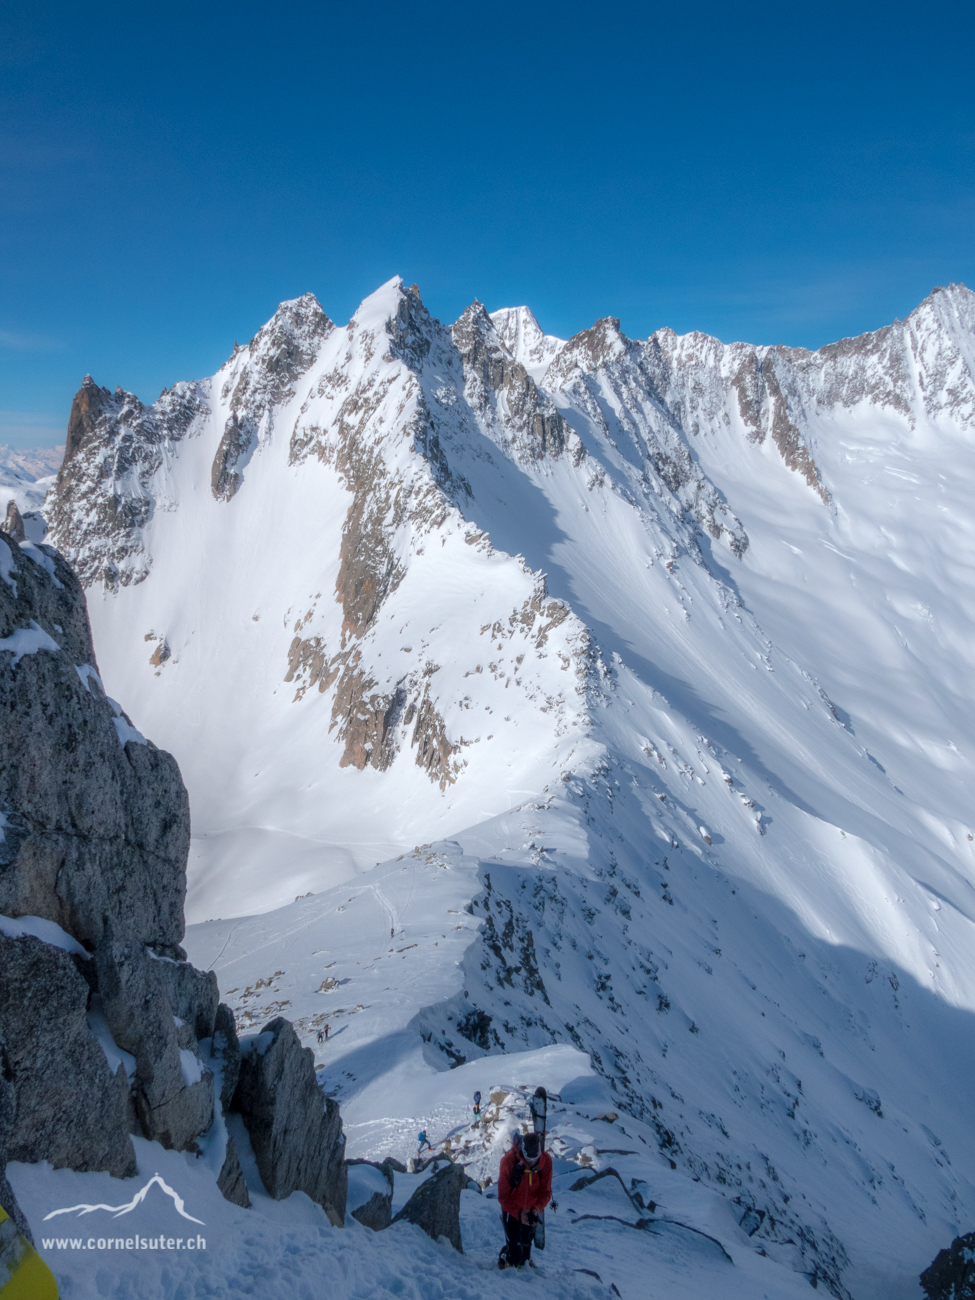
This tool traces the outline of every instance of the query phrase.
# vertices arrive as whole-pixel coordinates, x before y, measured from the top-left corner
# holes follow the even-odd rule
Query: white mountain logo
[[[132,1211],[144,1200],[149,1190],[154,1184],[158,1184],[165,1193],[171,1197],[178,1213],[186,1219],[204,1226],[204,1222],[187,1213],[184,1207],[184,1201],[173,1188],[172,1189],[157,1172],[135,1195],[129,1203],[116,1207],[103,1204],[82,1204],[55,1210],[44,1216],[44,1222],[59,1215],[71,1213],[80,1217],[98,1210],[109,1212],[116,1218]]]

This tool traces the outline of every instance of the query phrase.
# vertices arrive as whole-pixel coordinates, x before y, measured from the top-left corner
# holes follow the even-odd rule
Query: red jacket
[[[498,1184],[498,1200],[503,1211],[517,1217],[521,1211],[533,1210],[540,1211],[545,1208],[551,1198],[553,1169],[551,1157],[547,1152],[543,1152],[535,1166],[526,1165],[513,1148],[506,1153],[501,1162]],[[522,1177],[516,1188],[511,1187],[511,1175],[517,1164],[522,1166]]]

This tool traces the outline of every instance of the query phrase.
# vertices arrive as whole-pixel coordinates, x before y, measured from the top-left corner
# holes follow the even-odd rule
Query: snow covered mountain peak
[[[541,382],[545,372],[564,344],[564,340],[544,333],[531,310],[526,306],[504,308],[490,314],[500,338],[510,353],[528,372],[537,383]]]
[[[238,349],[222,371],[221,401],[230,403],[222,437],[211,466],[211,490],[217,500],[229,501],[240,488],[244,469],[261,439],[270,437],[276,407],[294,399],[297,383],[317,358],[321,343],[335,328],[312,293],[281,303],[273,317],[244,349]]]
[[[408,994],[378,972],[380,948],[348,950],[348,1040],[358,1048],[410,1041],[428,1065],[575,1042],[671,1163],[700,1181],[768,1253],[845,1298],[891,1300],[912,1268],[975,1216],[970,1108],[975,972],[970,957],[973,857],[975,570],[967,562],[973,461],[975,296],[959,285],[935,293],[900,323],[811,352],[660,331],[640,342],[610,316],[565,342],[542,335],[527,308],[489,313],[476,301],[447,328],[397,276],[368,297],[345,327],[334,327],[311,295],[290,302],[212,378],[175,387],[150,406],[86,380],[73,409],[70,452],[47,507],[54,539],[83,575],[103,678],[142,730],[177,755],[191,795],[195,833],[188,904],[191,921],[273,910],[288,949],[307,930],[309,950],[287,968],[302,1034],[322,1020],[321,926],[334,925],[337,946],[354,898],[363,914],[362,945],[398,929],[424,894],[415,940],[388,958],[425,971]],[[343,1045],[329,1083],[365,1114],[364,1095]],[[236,962],[264,962],[263,917]],[[944,1106],[926,1081],[934,1073],[959,1102]],[[223,952],[237,920],[214,932],[214,954]]]
[[[590,655],[586,630],[565,602],[550,599],[538,567],[493,548],[482,525],[468,518],[484,464],[557,457],[567,440],[561,416],[500,344],[482,307],[466,353],[397,277],[366,299],[345,329],[335,329],[311,294],[286,304],[212,379],[174,387],[148,408],[131,395],[82,391],[87,423],[50,505],[53,534],[86,579],[94,625],[119,629],[118,653],[102,648],[104,671],[142,679],[136,691],[146,711],[196,735],[180,757],[196,797],[199,905],[226,898],[225,854],[263,864],[269,844],[293,866],[281,875],[282,902],[304,881],[339,878],[440,826],[445,832],[476,820],[484,782],[533,789],[540,772],[579,756],[588,730],[586,692]],[[475,353],[503,366],[497,390],[482,383]],[[344,807],[322,805],[321,783],[344,790]],[[401,795],[392,801],[364,775],[393,780]],[[208,678],[215,656],[227,668],[218,685]],[[359,828],[349,837],[346,818],[357,805]],[[213,707],[227,724],[213,727]]]
[[[251,414],[262,413],[282,399],[294,383],[309,367],[317,355],[321,342],[334,328],[314,294],[308,293],[298,298],[280,303],[273,316],[245,346],[235,345],[233,354],[218,374],[221,381],[221,400],[229,400],[232,411],[237,412],[249,406]]]
[[[483,429],[516,458],[536,462],[546,457],[559,457],[567,448],[577,457],[582,456],[582,445],[567,427],[551,400],[541,392],[526,368],[514,358],[500,337],[493,319],[476,299],[451,328],[452,339],[462,358],[466,382],[464,392],[467,402],[481,420]]]
[[[364,340],[385,334],[389,339],[389,354],[412,369],[419,368],[431,347],[430,329],[440,325],[430,315],[422,301],[418,287],[415,283],[407,290],[400,276],[394,276],[362,302],[347,326],[350,339],[361,334]]]
[[[629,341],[622,332],[619,318],[606,317],[597,321],[593,326],[574,335],[562,346],[546,374],[545,383],[552,387],[561,387],[570,381],[571,374],[575,369],[585,373],[596,372],[627,354]]]

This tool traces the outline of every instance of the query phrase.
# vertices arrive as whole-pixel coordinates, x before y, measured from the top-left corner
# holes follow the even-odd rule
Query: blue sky
[[[85,371],[152,401],[165,385],[209,374],[287,298],[312,289],[332,318],[343,323],[365,295],[396,272],[417,283],[433,314],[452,321],[475,296],[490,308],[528,302],[546,330],[566,336],[611,313],[634,338],[663,327],[811,347],[903,317],[937,284],[975,280],[975,79],[970,68],[975,16],[971,4],[678,4],[406,4],[256,3],[78,4],[37,2],[0,11],[0,443],[51,446],[62,439],[70,401]]]

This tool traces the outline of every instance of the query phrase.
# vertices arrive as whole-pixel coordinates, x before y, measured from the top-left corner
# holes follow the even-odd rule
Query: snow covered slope
[[[396,280],[365,302],[346,329],[335,329],[311,295],[289,304],[209,382],[178,385],[148,410],[129,394],[110,395],[87,380],[79,401],[93,426],[66,460],[50,512],[57,538],[88,583],[91,618],[106,675],[176,752],[193,794],[196,855],[190,887],[190,919],[273,907],[374,864],[389,853],[475,822],[492,798],[514,802],[584,747],[588,634],[566,607],[547,598],[542,579],[520,560],[499,552],[451,501],[467,489],[448,469],[437,433],[441,422],[486,442],[470,419],[449,418],[464,378],[450,336]]]
[[[543,333],[534,315],[528,307],[523,306],[518,308],[504,309],[491,313],[491,319],[501,340],[514,359],[524,367],[536,382],[540,382],[546,370],[564,345],[564,340]]]
[[[54,480],[62,459],[62,449],[41,448],[31,449],[15,449],[0,445],[0,510],[5,513],[9,502],[13,500],[22,515],[38,512]],[[26,521],[33,541],[41,541],[44,533],[42,520]]]
[[[620,1107],[654,1136],[662,1169],[718,1192],[769,1258],[855,1300],[916,1295],[916,1273],[975,1216],[972,1150],[975,861],[970,805],[975,649],[969,502],[975,489],[975,296],[959,285],[936,292],[903,323],[811,353],[661,333],[633,342],[611,318],[565,342],[545,337],[525,307],[489,314],[477,302],[448,330],[394,279],[337,328],[309,295],[289,304],[210,381],[178,385],[151,407],[87,381],[75,404],[67,458],[47,507],[54,540],[84,574],[102,674],[140,728],[178,756],[190,794],[196,836],[189,905],[197,926],[188,943],[255,1027],[284,1007],[311,1043],[323,1015],[337,1019],[323,1077],[362,1136],[360,1153],[396,1150],[388,1098],[406,1074],[430,1078],[450,1065],[566,1042],[587,1053]],[[372,919],[350,928],[352,906]]]

